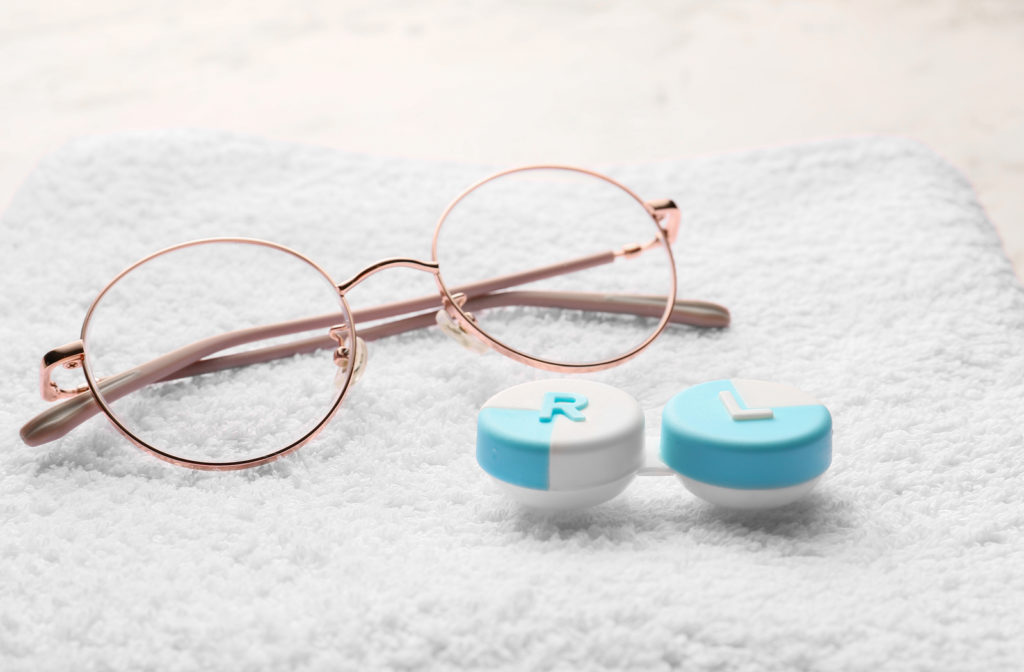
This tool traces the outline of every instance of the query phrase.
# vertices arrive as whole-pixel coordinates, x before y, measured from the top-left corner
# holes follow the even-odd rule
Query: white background
[[[999,229],[1020,275],[1024,266],[1024,2],[1005,0],[767,2],[762,0],[628,2],[492,3],[445,0],[366,3],[274,0],[143,3],[125,0],[35,2],[3,0],[0,17],[0,200],[4,205],[36,162],[71,137],[122,130],[187,126],[218,128],[369,153],[500,163],[559,161],[590,165],[687,156],[845,135],[891,133],[918,138],[943,154],[969,176]]]

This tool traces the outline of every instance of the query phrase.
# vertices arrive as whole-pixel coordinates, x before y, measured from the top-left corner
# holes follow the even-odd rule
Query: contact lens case
[[[675,395],[663,409],[660,450],[646,450],[644,414],[636,399],[612,386],[587,380],[557,379],[521,384],[496,394],[484,404],[478,415],[476,452],[478,463],[504,492],[528,507],[551,510],[582,508],[606,501],[621,493],[637,475],[677,475],[689,491],[712,504],[732,508],[771,508],[787,504],[810,492],[831,463],[832,418],[826,406],[790,385],[747,379],[718,380],[694,386]]]

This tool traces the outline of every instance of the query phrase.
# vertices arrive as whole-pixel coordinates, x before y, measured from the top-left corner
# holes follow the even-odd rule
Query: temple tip
[[[731,313],[725,306],[709,302],[689,300],[677,300],[672,314],[671,321],[695,326],[711,328],[724,328],[729,326],[731,322]]]

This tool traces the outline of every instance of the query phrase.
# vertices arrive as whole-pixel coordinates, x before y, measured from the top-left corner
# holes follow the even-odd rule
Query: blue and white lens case
[[[660,457],[667,469],[644,469],[644,415],[638,403],[627,393],[608,385],[574,378],[526,383],[500,392],[485,403],[478,416],[477,461],[504,491],[528,507],[552,510],[572,509],[595,505],[619,495],[639,472],[676,474],[693,494],[713,504],[734,508],[770,508],[790,503],[812,490],[831,462],[831,417],[826,407],[812,397],[791,386],[762,381],[739,379],[714,381],[691,387],[672,398],[663,410]]]

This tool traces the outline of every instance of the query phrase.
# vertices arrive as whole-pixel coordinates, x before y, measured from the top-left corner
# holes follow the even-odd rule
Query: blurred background
[[[506,164],[558,161],[592,166],[722,152],[842,136],[884,133],[914,137],[942,153],[968,176],[1002,236],[1019,276],[1024,277],[1024,0],[650,0],[646,2],[491,2],[458,0],[356,2],[279,0],[142,2],[135,0],[3,0],[0,12],[0,204],[5,205],[35,163],[69,139],[81,135],[164,127],[215,128],[366,153]]]

